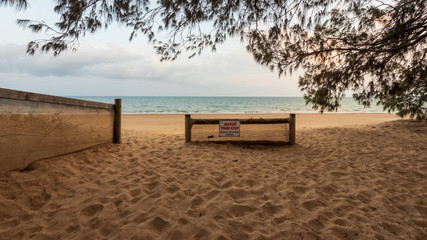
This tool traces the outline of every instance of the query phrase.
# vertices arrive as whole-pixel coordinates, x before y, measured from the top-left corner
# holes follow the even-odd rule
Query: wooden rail
[[[290,114],[289,118],[256,119],[197,119],[193,119],[190,114],[185,114],[185,142],[190,144],[191,140],[191,132],[193,124],[218,124],[222,121],[238,121],[242,124],[289,124],[289,143],[293,145],[296,143],[296,130],[295,132],[296,124],[296,114]],[[232,142],[242,144],[249,144],[272,145],[281,145],[281,141],[267,141],[262,140],[258,141],[223,141],[226,142]]]
[[[110,104],[90,101],[61,97],[49,95],[34,93],[0,88],[0,98],[10,99],[15,100],[20,100],[27,101],[40,102],[56,104],[76,106],[96,108],[107,109],[114,109],[114,104]]]

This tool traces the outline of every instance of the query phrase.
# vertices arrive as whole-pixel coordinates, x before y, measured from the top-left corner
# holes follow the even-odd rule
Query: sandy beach
[[[297,114],[297,144],[292,146],[252,146],[204,143],[184,144],[184,115],[122,115],[122,144],[110,144],[36,162],[23,171],[13,171],[0,176],[0,239],[229,239],[427,239],[427,123],[398,118],[392,114]],[[196,115],[197,118],[216,118],[287,117],[287,115]]]

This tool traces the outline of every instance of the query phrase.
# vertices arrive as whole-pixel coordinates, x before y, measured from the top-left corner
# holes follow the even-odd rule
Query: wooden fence
[[[33,162],[42,159],[56,156],[80,150],[105,143],[121,143],[121,99],[116,99],[114,104],[109,104],[55,96],[33,93],[0,88],[0,174],[16,169],[23,169]]]
[[[188,143],[192,142],[192,129],[193,125],[200,124],[220,124],[220,121],[238,121],[242,124],[289,124],[289,142],[281,141],[273,141],[257,140],[253,141],[239,140],[233,140],[217,141],[220,142],[225,142],[241,144],[249,144],[272,145],[283,145],[284,143],[289,144],[295,144],[296,142],[295,138],[296,132],[295,128],[296,128],[296,114],[290,114],[289,118],[281,118],[261,119],[263,118],[257,119],[224,119],[193,119],[190,114],[185,114],[185,142]]]

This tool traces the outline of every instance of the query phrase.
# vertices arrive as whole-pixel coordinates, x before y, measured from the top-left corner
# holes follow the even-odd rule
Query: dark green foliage
[[[161,60],[174,60],[183,50],[190,51],[190,58],[200,53],[207,48],[214,50],[230,36],[237,36],[247,43],[247,50],[253,54],[255,61],[282,75],[299,68],[306,71],[299,81],[299,85],[304,92],[306,103],[312,103],[315,109],[331,111],[337,110],[346,90],[353,90],[356,101],[368,107],[374,101],[383,105],[385,110],[396,111],[402,116],[408,115],[425,119],[427,114],[427,46],[427,9],[425,0],[351,0],[347,1],[335,0],[200,0],[160,0],[155,3],[148,0],[56,0],[55,12],[60,15],[59,23],[53,28],[41,22],[18,20],[19,24],[37,32],[44,30],[54,32],[52,39],[31,41],[28,46],[28,53],[32,54],[37,50],[44,52],[52,51],[56,55],[65,50],[77,48],[78,40],[88,32],[92,33],[116,21],[134,29],[129,40],[141,33],[154,43],[156,51],[161,55]],[[18,9],[26,7],[26,1],[1,0],[0,5],[15,5]]]

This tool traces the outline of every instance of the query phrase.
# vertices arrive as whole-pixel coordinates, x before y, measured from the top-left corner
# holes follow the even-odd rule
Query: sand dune
[[[112,144],[34,163],[25,171],[13,171],[0,177],[0,239],[238,239],[427,239],[427,126],[425,122],[399,120],[397,121],[337,127],[322,127],[300,128],[297,133],[297,146],[243,146],[202,143],[198,144],[185,144],[181,129],[171,128],[165,130],[124,128],[122,145]]]

